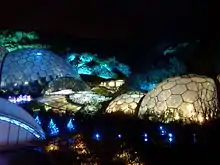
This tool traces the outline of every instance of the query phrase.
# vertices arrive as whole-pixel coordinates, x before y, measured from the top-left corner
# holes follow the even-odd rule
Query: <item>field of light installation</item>
[[[118,61],[114,58],[103,59],[97,54],[86,52],[79,53],[74,51],[61,54],[52,49],[53,45],[45,45],[38,43],[39,38],[36,33],[18,32],[2,32],[0,41],[1,97],[0,104],[1,108],[0,127],[4,135],[0,137],[0,149],[5,150],[22,146],[36,146],[40,150],[49,154],[68,151],[74,155],[74,160],[97,163],[104,159],[110,160],[114,162],[121,161],[128,164],[140,163],[145,161],[144,152],[153,146],[174,147],[181,144],[194,145],[207,143],[209,132],[210,123],[218,122],[219,114],[218,85],[219,78],[217,74],[215,78],[197,73],[188,73],[185,64],[172,55],[168,56],[168,65],[163,68],[153,68],[145,73],[133,75],[131,67]],[[172,54],[187,48],[188,42],[167,47],[162,53],[163,55]],[[104,153],[109,156],[100,157]]]

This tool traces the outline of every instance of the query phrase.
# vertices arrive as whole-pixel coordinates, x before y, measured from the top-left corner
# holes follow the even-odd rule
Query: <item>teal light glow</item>
[[[153,68],[149,70],[144,73],[138,74],[135,75],[132,79],[131,87],[137,90],[140,90],[149,91],[154,88],[155,85],[170,77],[172,77],[182,75],[186,73],[187,71],[186,65],[176,57],[169,57],[169,63],[167,63],[163,66],[157,67],[157,65],[151,67]]]
[[[84,66],[86,67],[82,67],[78,68],[78,74],[87,75],[93,75],[93,70],[91,68]]]
[[[112,58],[105,60],[98,58],[96,54],[86,53],[79,54],[75,53],[74,53],[67,55],[67,60],[71,65],[79,67],[78,68],[78,73],[81,75],[92,75],[97,76],[102,78],[107,79],[117,78],[118,76],[116,73],[116,71],[122,73],[122,75],[126,76],[127,77],[131,74],[129,66],[126,65],[122,63],[120,63],[114,58]]]
[[[185,42],[183,43],[181,43],[174,47],[172,46],[169,47],[163,51],[163,54],[166,55],[178,52],[179,50],[179,49],[187,47],[189,44],[190,43]]]
[[[94,71],[95,75],[97,75],[99,77],[106,79],[116,78],[118,76],[107,67],[105,66],[107,65],[99,65],[94,67]]]
[[[68,56],[67,59],[68,62],[74,61],[76,57],[76,54],[72,54]]]
[[[126,76],[129,77],[131,73],[130,68],[129,66],[122,63],[120,63],[116,66],[117,70],[118,70]]]
[[[82,63],[86,63],[90,62],[94,60],[95,57],[96,59],[96,55],[93,55],[89,53],[82,53],[80,56],[80,61],[81,59]]]
[[[140,89],[145,91],[149,91],[153,89],[157,84],[155,83],[147,83],[143,84],[140,84]]]

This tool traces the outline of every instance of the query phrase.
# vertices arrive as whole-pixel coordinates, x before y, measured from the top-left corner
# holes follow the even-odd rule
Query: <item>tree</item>
[[[74,130],[75,129],[75,125],[73,123],[74,120],[72,119],[71,118],[67,124],[67,128],[70,132]]]
[[[152,89],[159,83],[163,81],[165,79],[171,77],[177,76],[186,73],[187,69],[184,63],[177,58],[175,57],[169,57],[168,63],[164,66],[159,66],[159,67],[156,65],[152,66],[150,70],[146,71],[146,73],[142,73],[135,75],[132,77],[131,78],[130,87],[136,90],[150,91]]]
[[[113,57],[114,58],[102,59],[98,58],[96,54],[86,53],[82,53],[80,54],[76,53],[72,53],[67,56],[67,60],[70,64],[78,67],[78,73],[82,75],[93,75],[106,79],[111,79],[121,77],[127,77],[131,75],[130,67],[125,64],[119,62]]]
[[[50,136],[55,136],[59,134],[59,129],[54,122],[53,119],[51,119],[48,126]]]
[[[12,31],[7,30],[3,31],[0,31],[0,46],[6,47],[5,48],[9,51],[11,51],[24,48],[49,48],[49,46],[48,45],[44,45],[40,43],[38,34],[34,32],[30,32],[16,31]]]

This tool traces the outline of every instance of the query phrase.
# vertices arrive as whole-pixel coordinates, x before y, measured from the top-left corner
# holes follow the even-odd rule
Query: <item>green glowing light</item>
[[[13,32],[8,30],[4,31],[0,31],[0,46],[2,46],[6,48],[9,52],[12,51],[19,49],[28,48],[48,48],[49,46],[38,43],[39,37],[37,33],[33,32],[27,32],[17,31]]]

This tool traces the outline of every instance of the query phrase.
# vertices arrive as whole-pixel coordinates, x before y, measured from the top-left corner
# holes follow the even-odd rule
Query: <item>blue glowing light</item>
[[[149,91],[153,89],[157,84],[155,83],[149,83],[147,87],[148,92]]]
[[[91,68],[87,67],[83,66],[85,67],[79,67],[78,69],[78,73],[84,75],[93,75],[93,70]]]
[[[169,132],[168,137],[172,138],[174,136],[170,133]]]
[[[168,139],[169,143],[172,143],[173,141],[173,134],[172,133],[168,133]]]
[[[169,138],[168,141],[171,143],[173,140],[173,138]]]
[[[88,53],[82,53],[80,57],[79,57],[81,61],[81,62],[85,63],[92,62],[96,56],[97,55],[95,55]]]
[[[118,134],[118,138],[121,138],[123,136],[120,134]]]
[[[100,136],[98,133],[95,135],[97,139],[101,137]]]
[[[149,82],[144,82],[140,80],[141,81],[137,82],[138,84],[138,88],[140,88],[142,90],[147,91],[151,91],[157,84],[152,82],[148,83]]]
[[[126,76],[128,77],[131,73],[130,68],[130,67],[124,64],[120,63],[119,62],[118,66],[116,66],[117,69]]]
[[[9,96],[8,98],[8,102],[9,101],[13,103],[18,104],[29,102],[32,100],[32,99],[30,95],[21,95],[17,97],[15,97]],[[14,86],[17,86],[17,84],[14,84]]]
[[[67,128],[70,132],[74,130],[75,130],[75,126],[73,122],[74,120],[75,119],[70,119],[68,123],[67,124]]]
[[[160,133],[162,136],[166,134],[166,130],[162,127],[164,126],[161,126],[159,127]]]
[[[67,57],[67,61],[70,62],[75,60],[76,56],[76,54],[71,54]]]
[[[99,141],[100,139],[100,135],[101,134],[97,133],[94,135],[94,139]]]
[[[19,121],[12,119],[9,118],[4,116],[0,116],[0,120],[5,121],[20,127],[24,129],[34,135],[36,138],[41,139],[45,139],[45,135],[42,131],[38,131],[23,123]]]
[[[55,136],[59,134],[59,130],[55,123],[54,123],[53,119],[51,119],[48,126],[49,130],[49,134],[52,136]]]
[[[147,142],[148,140],[148,134],[146,133],[144,133],[144,141]]]
[[[36,116],[35,120],[40,126],[41,124],[41,120],[40,122],[39,116]]]

